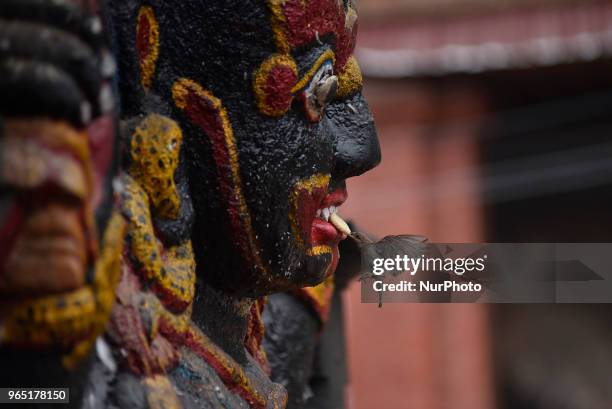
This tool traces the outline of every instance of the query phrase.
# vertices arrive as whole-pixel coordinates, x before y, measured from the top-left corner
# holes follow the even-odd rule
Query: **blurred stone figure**
[[[88,8],[69,1],[19,1],[0,2],[0,363],[0,384],[4,386],[55,387],[72,386],[71,401],[78,403],[93,344],[107,323],[119,274],[119,262],[124,224],[122,218],[114,212],[111,185],[115,167],[115,134],[114,103],[110,83],[115,66],[104,35],[101,12],[92,1]]]
[[[275,294],[268,297],[263,316],[265,327],[263,346],[267,354],[273,380],[282,384],[287,388],[289,396],[288,408],[302,408],[332,409],[345,407],[344,392],[348,380],[345,351],[344,324],[341,294],[348,284],[359,274],[361,262],[360,250],[355,240],[344,240],[339,245],[341,257],[334,275],[316,287],[302,288],[292,292]],[[351,222],[350,230],[356,230]]]

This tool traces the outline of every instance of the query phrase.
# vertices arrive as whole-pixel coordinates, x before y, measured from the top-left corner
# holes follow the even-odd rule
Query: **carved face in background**
[[[75,1],[35,2],[5,1],[0,8],[0,43],[4,44],[0,59],[0,213],[0,343],[43,346],[72,346],[96,335],[104,326],[104,315],[108,312],[112,298],[111,277],[117,274],[110,264],[118,262],[120,247],[106,248],[101,243],[120,243],[120,219],[113,217],[112,228],[106,229],[112,210],[112,188],[115,127],[114,100],[110,85],[115,65],[106,44],[101,20],[96,9],[85,9]]]
[[[356,12],[350,1],[324,0],[212,1],[208,0],[160,1],[146,3],[115,1],[113,13],[120,41],[119,53],[122,57],[121,82],[124,115],[128,116],[156,110],[170,115],[181,124],[185,137],[184,158],[195,214],[195,223],[192,237],[199,275],[217,288],[252,296],[318,283],[335,269],[341,234],[324,218],[347,199],[345,180],[369,170],[380,161],[380,152],[371,114],[361,93],[361,75],[352,54],[356,31]],[[135,59],[124,58],[130,52]]]
[[[100,234],[111,211],[110,192],[111,169],[115,121],[108,113],[114,107],[108,81],[113,65],[109,52],[105,51],[101,19],[87,14],[73,1],[31,3],[10,1],[2,6],[0,17],[5,20],[0,38],[5,45],[0,62],[0,120],[0,291],[22,295],[55,293],[77,288],[85,283],[87,273],[96,258]]]

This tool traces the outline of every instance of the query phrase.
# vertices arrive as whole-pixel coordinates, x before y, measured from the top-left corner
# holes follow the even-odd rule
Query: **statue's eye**
[[[320,120],[322,114],[327,104],[333,100],[336,94],[338,83],[338,78],[333,72],[333,66],[330,60],[324,63],[314,75],[309,83],[304,89],[302,93],[302,98],[304,102],[306,113],[308,117],[311,121],[316,121]]]

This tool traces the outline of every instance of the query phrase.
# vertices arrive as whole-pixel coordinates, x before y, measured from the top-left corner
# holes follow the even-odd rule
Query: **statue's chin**
[[[307,255],[303,264],[303,268],[298,270],[292,280],[296,289],[297,288],[315,286],[322,282],[336,270],[339,258],[339,252],[337,244],[329,247],[323,253],[319,254]]]
[[[341,235],[336,234],[334,229],[334,240],[323,245],[319,244],[304,249],[301,245],[295,243],[286,251],[282,252],[285,256],[280,260],[281,264],[270,265],[268,276],[258,268],[246,268],[244,260],[240,257],[235,256],[240,250],[227,244],[233,250],[225,253],[223,258],[212,258],[212,254],[204,256],[197,262],[197,277],[206,283],[221,291],[238,296],[256,298],[284,291],[292,291],[300,288],[315,286],[322,282],[334,272],[337,266],[339,258],[338,244],[341,239]],[[270,248],[281,248],[281,242],[277,245],[272,244]],[[234,254],[234,258],[229,257]],[[233,267],[229,266],[233,263]]]

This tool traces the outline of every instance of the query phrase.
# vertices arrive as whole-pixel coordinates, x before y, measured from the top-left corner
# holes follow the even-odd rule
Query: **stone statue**
[[[273,380],[284,385],[288,392],[288,401],[287,408],[306,408],[327,409],[344,407],[344,392],[348,379],[345,352],[343,308],[341,300],[341,294],[348,284],[360,273],[361,255],[357,243],[353,240],[344,240],[338,244],[341,256],[338,266],[333,275],[317,286],[301,288],[290,292],[279,293],[269,296],[262,316],[265,328],[263,344],[268,360]],[[355,231],[355,227],[351,223],[350,230]]]
[[[13,0],[0,7],[0,17],[12,20],[17,33],[0,33],[0,57],[13,56],[2,47],[4,35],[18,40],[34,15],[41,30],[71,30],[71,25],[89,28],[95,35],[104,26],[111,34],[118,67],[120,171],[115,179],[116,207],[126,224],[120,263],[108,261],[104,250],[98,251],[98,263],[109,265],[99,274],[88,274],[71,288],[80,289],[102,276],[115,299],[111,312],[105,297],[91,314],[96,327],[62,359],[62,370],[73,375],[81,367],[78,379],[65,379],[71,384],[81,383],[83,392],[74,405],[87,408],[284,408],[288,400],[284,386],[271,381],[263,344],[262,310],[268,295],[280,292],[299,294],[302,288],[328,282],[305,293],[319,294],[322,308],[331,293],[329,283],[338,262],[338,242],[346,237],[336,210],[347,199],[345,180],[371,169],[381,158],[371,115],[361,93],[361,75],[353,54],[357,14],[351,1],[232,0],[112,0],[107,3],[110,25],[85,15],[99,13],[87,0],[83,17],[65,10],[76,7],[67,1]],[[40,107],[25,100],[23,93],[30,89],[13,77],[0,76],[20,98],[30,118],[61,117],[78,129],[106,111],[93,102],[62,108],[53,101],[66,97],[41,90]],[[86,87],[111,73],[101,57],[92,64],[67,64],[66,75],[86,89],[77,95],[91,95]],[[30,52],[48,65],[47,53],[55,56],[54,44]],[[4,103],[1,115],[9,117],[20,107]],[[88,35],[74,29],[79,45],[90,44]],[[42,333],[45,323],[34,322],[29,335]],[[122,231],[99,218],[100,230]],[[91,41],[87,55],[96,54],[102,42]],[[28,44],[16,42],[14,53],[19,58]],[[122,249],[110,237],[104,249]],[[45,101],[60,113],[40,109]],[[17,295],[18,287],[11,283],[5,291]],[[14,343],[2,342],[3,350],[12,351]],[[6,333],[4,309],[0,334]],[[79,329],[63,327],[72,337]],[[93,199],[88,211],[103,203]],[[23,369],[26,376],[38,362]],[[3,142],[12,135],[3,129]],[[111,168],[99,174],[115,175]],[[53,289],[41,288],[43,294],[52,293]],[[108,200],[102,208],[109,214]]]

